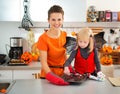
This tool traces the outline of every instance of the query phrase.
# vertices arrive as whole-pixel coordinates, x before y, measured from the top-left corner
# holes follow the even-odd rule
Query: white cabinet
[[[0,0],[0,21],[20,21],[21,17],[21,0]]]
[[[12,73],[12,70],[0,70],[0,80],[8,79],[12,80],[12,75],[13,77]]]
[[[29,10],[28,10],[30,17],[33,21],[38,21],[47,22],[48,12],[49,8],[53,5],[58,5],[62,6],[62,9],[63,7],[65,13],[64,18],[66,22],[82,22],[80,21],[85,22],[86,20],[86,0],[74,0],[74,4],[73,5],[73,0],[28,0],[30,5],[29,6]],[[0,21],[21,21],[23,17],[24,9],[23,1],[25,0],[0,0]]]
[[[65,13],[64,17],[64,21],[67,22],[86,22],[86,0],[73,0],[75,1],[71,0],[30,0],[30,6],[29,10],[30,10],[31,19],[34,21],[38,21],[47,22],[48,15],[48,11],[51,6],[56,5],[60,5],[63,9]]]
[[[13,75],[14,73],[13,78],[14,79],[34,79],[34,74],[36,73],[40,73],[40,70],[14,70]]]

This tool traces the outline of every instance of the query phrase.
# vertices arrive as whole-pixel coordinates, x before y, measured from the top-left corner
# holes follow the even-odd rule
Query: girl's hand
[[[64,74],[69,75],[70,75],[70,71],[68,67],[65,67],[64,70]]]

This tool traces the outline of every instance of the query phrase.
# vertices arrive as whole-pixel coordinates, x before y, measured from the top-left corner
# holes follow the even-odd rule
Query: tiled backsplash
[[[1,32],[0,37],[0,54],[7,54],[10,48],[9,45],[10,47],[10,37],[23,37],[24,39],[24,43],[23,41],[24,46],[23,50],[26,51],[28,50],[28,45],[27,41],[28,35],[28,31],[23,30],[25,29],[19,28],[18,27],[22,24],[19,22],[0,22],[0,34]],[[35,41],[37,41],[39,37],[44,31],[45,28],[48,28],[49,25],[46,23],[42,23],[38,22],[40,23],[35,23],[36,26],[40,25],[39,26],[41,27],[36,27],[32,28],[33,33],[34,31],[35,37]],[[72,31],[77,31],[81,28],[75,28],[71,27],[73,28],[66,27],[68,28],[63,28],[68,34],[70,36]]]
[[[23,37],[25,40],[27,40],[28,31],[23,30],[25,29],[19,28],[17,27],[20,27],[21,23],[22,22],[0,22],[0,34],[1,32],[0,37],[0,53],[6,54],[7,52],[8,49],[9,51],[9,47],[8,46],[6,51],[6,46],[5,47],[6,43],[8,45],[10,45],[10,37]],[[119,22],[105,23],[106,22],[102,23],[94,23],[78,22],[66,22],[63,24],[63,28],[68,34],[68,36],[71,36],[71,32],[73,31],[77,32],[83,27],[93,27],[91,28],[95,27],[94,31],[95,30],[99,30],[97,31],[103,30],[100,28],[119,28],[120,24]],[[34,31],[35,36],[35,40],[36,42],[38,38],[41,34],[42,33],[44,32],[44,29],[49,27],[49,24],[46,22],[37,22],[33,23],[34,25],[35,26],[31,29]],[[24,43],[24,51],[27,50],[28,50],[28,46],[27,44],[29,43],[25,43],[28,41],[26,41]]]

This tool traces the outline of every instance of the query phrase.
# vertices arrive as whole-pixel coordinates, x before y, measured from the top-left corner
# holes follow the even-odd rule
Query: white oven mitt
[[[89,75],[89,78],[95,80],[100,81],[104,81],[105,80],[105,76],[100,70],[97,74],[97,77],[93,75]]]
[[[98,77],[99,81],[104,81],[105,80],[105,76],[100,70],[97,74],[97,79]]]

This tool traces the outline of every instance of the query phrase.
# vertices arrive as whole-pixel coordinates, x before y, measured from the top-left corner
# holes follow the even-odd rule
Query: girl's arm
[[[73,60],[74,59],[77,52],[77,50],[73,50],[70,55],[68,59],[66,61],[64,65],[65,67],[70,65]]]
[[[94,50],[94,54],[95,58],[94,58],[96,66],[97,71],[101,71],[100,61],[99,60],[98,56],[98,52],[96,48]]]

